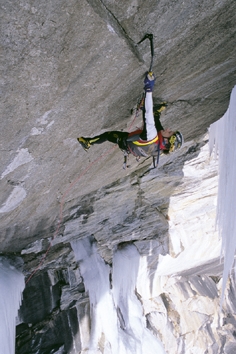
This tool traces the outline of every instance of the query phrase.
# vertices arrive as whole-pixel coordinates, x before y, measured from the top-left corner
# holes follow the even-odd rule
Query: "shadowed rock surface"
[[[152,285],[152,291],[147,301],[142,280],[137,280],[137,288],[147,320],[147,326],[164,344],[167,353],[191,353],[191,346],[196,348],[196,353],[232,353],[235,347],[235,280],[229,280],[223,314],[218,316],[222,266],[219,262],[220,247],[214,227],[217,181],[217,166],[209,160],[206,133],[209,125],[220,118],[227,109],[231,90],[236,82],[235,48],[236,28],[236,5],[234,1],[139,1],[112,0],[64,1],[57,0],[44,2],[24,1],[1,2],[1,43],[2,51],[0,147],[1,176],[0,185],[0,253],[7,258],[21,257],[24,264],[22,268],[27,279],[38,266],[46,251],[50,248],[40,269],[26,285],[17,328],[16,353],[85,353],[88,347],[90,322],[89,298],[70,244],[72,240],[92,237],[100,255],[112,269],[113,255],[119,245],[134,244],[152,274],[149,279]],[[161,119],[164,126],[179,130],[183,133],[186,144],[176,155],[162,158],[159,170],[146,173],[152,161],[142,159],[138,164],[134,157],[129,159],[130,168],[124,171],[122,153],[108,143],[93,147],[86,154],[76,140],[79,135],[90,136],[109,130],[131,130],[141,125],[141,115],[135,119],[131,112],[142,92],[144,73],[149,69],[150,57],[149,41],[145,41],[137,47],[136,43],[146,34],[151,32],[154,36],[155,55],[153,69],[157,79],[154,94],[154,102],[167,101],[168,106]],[[165,269],[165,263],[158,262],[160,257],[173,257],[173,268]],[[206,253],[197,253],[198,241],[205,242]],[[184,254],[193,246],[195,254],[186,259]]]

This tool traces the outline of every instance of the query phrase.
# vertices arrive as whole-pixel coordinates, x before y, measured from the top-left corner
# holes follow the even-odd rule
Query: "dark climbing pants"
[[[121,149],[126,149],[126,140],[129,134],[128,132],[114,131],[108,131],[96,136],[92,138],[88,138],[90,142],[91,145],[96,144],[100,144],[106,142],[104,141],[108,141],[112,143],[118,144]]]

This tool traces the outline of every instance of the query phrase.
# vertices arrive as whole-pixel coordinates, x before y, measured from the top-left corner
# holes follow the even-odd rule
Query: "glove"
[[[145,77],[144,82],[144,88],[145,92],[153,92],[154,87],[155,83],[155,77],[153,73],[152,72],[148,72]]]

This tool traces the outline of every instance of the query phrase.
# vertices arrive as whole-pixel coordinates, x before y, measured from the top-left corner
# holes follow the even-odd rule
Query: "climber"
[[[152,93],[154,88],[155,80],[154,74],[152,72],[148,72],[145,77],[144,84],[144,106],[142,107],[143,113],[143,128],[130,133],[129,132],[115,131],[108,131],[96,136],[92,138],[79,137],[77,139],[86,152],[92,144],[100,144],[107,141],[117,144],[124,153],[125,157],[124,168],[126,167],[126,156],[131,153],[138,158],[142,156],[146,157],[153,156],[153,163],[155,168],[158,163],[160,151],[167,154],[181,147],[183,140],[182,134],[176,130],[176,132],[172,131],[168,128],[164,130],[160,122],[160,113],[165,109],[167,105],[165,102],[155,106],[153,112],[153,104]]]

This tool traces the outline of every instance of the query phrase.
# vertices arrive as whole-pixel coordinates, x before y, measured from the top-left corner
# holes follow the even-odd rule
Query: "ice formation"
[[[7,262],[4,258],[0,258],[0,285],[1,289],[0,296],[0,333],[1,353],[8,354],[15,354],[15,340],[16,318],[18,309],[20,305],[21,299],[21,295],[25,285],[24,282],[24,276],[17,270]]]
[[[90,238],[84,239],[72,242],[72,247],[74,251],[76,259],[79,262],[81,274],[84,280],[85,287],[89,294],[90,301],[91,331],[90,341],[89,345],[90,353],[97,352],[96,348],[100,339],[101,334],[104,333],[108,342],[106,346],[111,346],[111,348],[115,348],[118,346],[117,339],[118,338],[115,311],[113,304],[110,288],[109,277],[110,269],[99,255],[97,251],[96,245]],[[110,352],[109,348],[103,352],[108,353]]]
[[[112,285],[110,282],[110,268],[99,255],[97,250],[96,243],[91,239],[88,238],[71,242],[74,251],[76,260],[79,262],[81,274],[84,280],[85,288],[89,293],[91,312],[91,336],[89,346],[89,353],[97,353],[98,344],[102,336],[105,336],[105,344],[104,353],[125,354],[141,353],[158,354],[165,353],[161,343],[152,334],[146,327],[146,322],[141,304],[135,292],[136,286],[136,282],[139,266],[139,254],[135,246],[129,245],[116,251],[114,255],[113,264]]]
[[[235,182],[236,180],[236,166],[235,162],[236,158],[236,85],[231,92],[229,107],[222,118],[210,126],[209,133],[209,144],[211,154],[215,146],[215,154],[218,154],[219,164],[219,181],[217,207],[217,224],[222,241],[222,255],[224,258],[224,265],[222,289],[221,304],[222,306],[223,300],[224,292],[229,274],[233,266],[236,247],[236,225],[235,210],[236,190]]]

